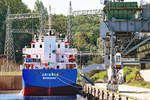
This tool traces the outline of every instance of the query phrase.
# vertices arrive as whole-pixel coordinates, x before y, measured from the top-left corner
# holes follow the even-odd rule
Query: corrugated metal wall
[[[13,75],[9,76],[3,76],[5,75],[1,76],[0,77],[0,90],[21,90],[22,88],[22,76],[11,76]]]

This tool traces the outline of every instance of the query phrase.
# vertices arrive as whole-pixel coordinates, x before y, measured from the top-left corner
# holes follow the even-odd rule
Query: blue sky
[[[49,5],[53,6],[52,7],[52,13],[60,14],[64,14],[67,15],[68,13],[69,4],[70,0],[41,0],[44,4],[44,6],[48,8]],[[71,0],[72,4],[73,10],[79,10],[94,9],[98,9],[102,8],[102,5],[100,4],[100,0]],[[30,9],[34,9],[34,4],[36,0],[23,0],[23,1]],[[124,0],[127,1],[141,1],[139,0]],[[150,2],[150,0],[145,0],[143,1]]]

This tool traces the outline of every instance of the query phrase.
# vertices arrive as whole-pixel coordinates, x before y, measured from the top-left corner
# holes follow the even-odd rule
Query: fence
[[[81,92],[80,90],[80,94],[84,97],[85,97],[89,100],[138,100],[135,98],[131,97],[123,95],[122,95],[118,93],[111,92],[103,89],[100,89],[94,86],[92,86],[88,84],[86,84],[82,85],[83,88]]]

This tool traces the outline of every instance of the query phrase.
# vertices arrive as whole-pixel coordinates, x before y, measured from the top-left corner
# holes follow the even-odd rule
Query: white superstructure
[[[27,47],[23,48],[24,63],[23,65],[25,69],[72,69],[76,68],[75,55],[76,53],[77,55],[77,49],[75,48],[70,48],[69,45],[70,42],[65,40],[66,39],[57,39],[56,36],[46,34],[48,35],[38,36],[38,39],[35,35],[33,41],[31,41],[31,47]]]

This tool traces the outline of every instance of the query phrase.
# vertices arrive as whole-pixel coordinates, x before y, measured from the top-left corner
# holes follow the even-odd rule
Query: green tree
[[[42,13],[43,17],[43,22],[45,26],[49,24],[47,23],[48,21],[47,22],[48,18],[48,14],[46,6],[45,8],[43,2],[38,0],[36,0],[34,8],[35,10],[32,12],[36,13],[34,12],[39,13],[41,14],[43,9],[43,15]]]
[[[86,38],[87,40],[87,35],[83,32],[77,32],[76,34],[75,32],[74,39],[74,43],[80,51],[86,50],[88,44]]]
[[[67,30],[68,24],[67,22],[68,20],[67,16],[61,15],[53,15],[52,18],[52,28],[58,33],[63,35],[64,38],[67,34]]]
[[[99,29],[100,19],[96,16],[75,16],[73,20],[74,32],[75,32],[74,39],[75,45],[80,51],[81,47],[83,48],[81,49],[84,50],[93,51],[97,51],[98,46],[97,45],[98,41],[97,43],[97,39],[99,38],[99,33],[100,35]],[[83,47],[82,46],[85,46],[81,44],[79,45],[77,45],[77,41],[79,41],[77,40],[84,41],[87,43],[86,47]],[[77,34],[81,33],[79,34],[84,33],[84,35],[86,38],[77,37],[76,34]]]

